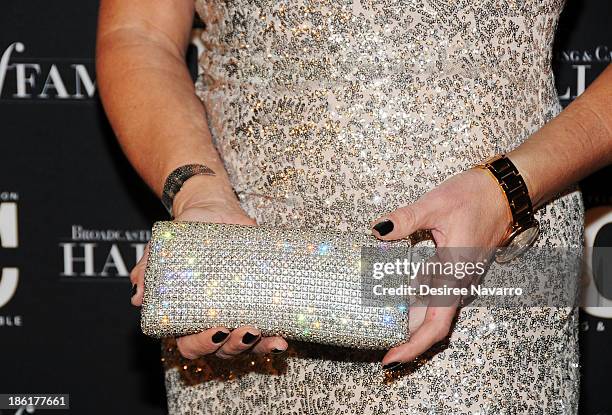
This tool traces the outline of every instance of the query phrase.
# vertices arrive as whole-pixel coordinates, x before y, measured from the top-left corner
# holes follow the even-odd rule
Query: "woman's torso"
[[[245,211],[261,224],[338,228],[368,232],[371,219],[415,200],[447,177],[491,155],[510,150],[560,112],[550,65],[552,42],[563,0],[396,0],[376,1],[354,0],[291,1],[253,0],[195,0],[197,10],[207,26],[201,36],[205,49],[200,61],[202,71],[195,89],[205,105],[213,138]],[[163,351],[170,413],[260,413],[265,414],[314,413],[450,413],[454,414],[575,413],[577,406],[578,372],[576,311],[571,308],[462,308],[448,342],[392,376],[384,376],[379,365],[382,354],[291,343],[285,356],[243,355],[229,362],[206,356],[192,361],[180,357],[172,341],[165,341]],[[552,201],[536,213],[543,227],[537,245],[581,247],[583,205],[577,191]]]
[[[550,61],[553,38],[563,0],[488,0],[454,1],[430,0],[346,1],[262,0],[214,1],[196,0],[196,9],[207,26],[201,37],[206,48],[200,60],[202,72],[195,90],[206,105],[211,131],[235,188],[252,214],[258,209],[261,221],[309,226],[318,218],[334,218],[334,222],[320,225],[365,228],[371,219],[392,207],[409,203],[450,175],[494,154],[511,150],[560,111]]]

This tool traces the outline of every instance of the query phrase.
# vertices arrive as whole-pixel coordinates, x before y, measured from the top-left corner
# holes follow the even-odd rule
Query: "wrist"
[[[471,169],[480,177],[480,184],[478,187],[484,196],[483,201],[488,201],[492,205],[497,217],[500,218],[504,232],[511,228],[513,223],[513,217],[509,202],[505,193],[497,179],[489,170],[476,167]]]
[[[524,177],[508,156],[502,154],[490,158],[477,166],[479,168],[488,172],[497,182],[507,201],[507,205],[511,211],[512,223],[502,241],[500,247],[509,248],[496,254],[496,261],[501,262],[510,261],[530,247],[535,241],[539,234],[539,222],[535,219],[532,202]]]
[[[193,207],[199,207],[213,205],[225,205],[229,208],[241,207],[232,186],[219,176],[199,175],[195,175],[186,180],[183,185],[174,198],[172,209],[175,217],[179,216],[184,210]]]
[[[520,174],[527,188],[533,208],[535,208],[540,205],[541,201],[540,194],[541,194],[537,185],[537,182],[530,173],[532,170],[530,167],[529,159],[519,150],[515,150],[506,154],[506,157],[508,157],[516,167]]]

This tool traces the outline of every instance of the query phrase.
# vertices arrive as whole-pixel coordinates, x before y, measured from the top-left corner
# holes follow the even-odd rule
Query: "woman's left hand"
[[[382,216],[372,222],[373,234],[383,240],[393,240],[405,238],[418,230],[430,230],[437,247],[493,248],[499,245],[512,221],[512,216],[505,196],[495,179],[484,169],[472,168],[448,179],[413,203]],[[458,300],[451,305],[423,307],[411,314],[411,320],[416,317],[420,322],[411,321],[411,330],[418,326],[412,333],[409,341],[388,351],[382,362],[384,369],[390,369],[402,363],[413,360],[448,335],[458,307]]]

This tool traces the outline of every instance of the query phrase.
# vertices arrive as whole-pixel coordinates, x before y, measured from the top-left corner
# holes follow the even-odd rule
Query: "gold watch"
[[[497,155],[488,159],[475,167],[488,171],[495,179],[506,196],[512,215],[512,222],[505,234],[495,255],[495,260],[500,263],[508,262],[525,252],[535,241],[539,234],[539,223],[534,217],[533,207],[527,186],[516,166],[504,155]]]

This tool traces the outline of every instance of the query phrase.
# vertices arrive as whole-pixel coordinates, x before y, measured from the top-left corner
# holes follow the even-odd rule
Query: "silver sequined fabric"
[[[409,203],[450,176],[494,154],[511,150],[561,111],[550,66],[552,42],[564,0],[245,0],[223,1],[194,0],[198,12],[208,27],[201,36],[206,49],[199,62],[203,70],[195,89],[207,110],[208,120],[215,142],[245,211],[260,223],[368,232],[370,221],[379,215]],[[578,385],[577,312],[572,308],[463,308],[448,340],[417,361],[391,376],[383,374],[379,363],[382,355],[295,343],[274,370],[250,358],[224,363],[230,376],[213,379],[211,358],[202,358],[193,366],[167,367],[166,378],[170,414],[570,414],[577,413]],[[537,246],[582,247],[583,208],[579,192],[571,190],[536,212],[543,228]],[[164,359],[171,361],[176,350],[164,347]],[[195,368],[187,383],[184,372]]]

